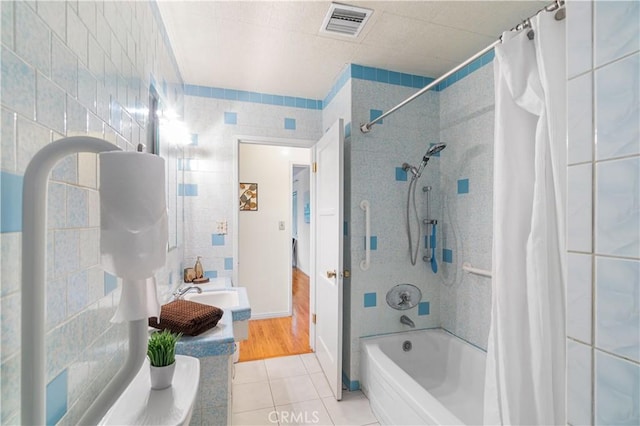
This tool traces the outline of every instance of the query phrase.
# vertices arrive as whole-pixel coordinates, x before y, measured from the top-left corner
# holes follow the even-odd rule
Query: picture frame
[[[244,183],[240,182],[239,185],[239,205],[240,211],[258,211],[258,183]]]

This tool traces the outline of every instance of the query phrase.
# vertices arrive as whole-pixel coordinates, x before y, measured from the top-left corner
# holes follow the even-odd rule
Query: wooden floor
[[[249,338],[240,344],[239,362],[257,360],[274,357],[307,353],[312,352],[309,343],[309,277],[297,268],[293,268],[293,279],[292,283],[293,299],[293,316],[249,321]]]

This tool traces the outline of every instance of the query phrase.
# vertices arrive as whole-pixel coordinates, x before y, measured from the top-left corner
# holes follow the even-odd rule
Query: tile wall
[[[196,256],[200,256],[208,277],[233,277],[237,262],[234,258],[234,234],[233,217],[238,204],[238,190],[232,187],[234,173],[237,173],[237,141],[240,136],[259,138],[266,143],[270,140],[288,139],[303,146],[309,142],[319,139],[322,134],[321,125],[322,100],[318,100],[243,91],[187,85],[185,89],[185,113],[189,130],[192,134],[192,144],[185,147],[183,165],[185,188],[185,216],[185,232],[184,261],[187,265],[195,264]],[[219,234],[216,226],[218,221],[227,221],[227,234]]]
[[[140,142],[146,142],[147,108],[150,84],[154,83],[165,104],[180,105],[182,83],[155,2],[1,1],[0,5],[1,19],[1,156],[0,167],[2,203],[0,235],[2,277],[0,291],[1,349],[0,424],[19,424],[20,399],[20,341],[21,265],[31,259],[21,259],[21,204],[22,176],[29,161],[41,147],[64,136],[87,135],[103,138],[126,150],[132,150]],[[104,272],[99,265],[99,203],[97,190],[97,160],[94,154],[78,154],[63,159],[52,173],[49,188],[47,259],[47,423],[74,424],[118,369],[124,357],[126,344],[126,328],[109,324],[119,298],[118,279]],[[169,266],[157,275],[164,295],[175,280],[182,254],[175,250],[169,257]]]
[[[568,233],[567,345],[568,367],[568,424],[640,424],[640,416],[640,277],[640,3],[615,1],[571,1],[568,5],[568,202],[567,211]]]
[[[409,328],[400,323],[400,315],[405,314],[413,320],[417,328],[439,327],[440,323],[439,284],[421,258],[426,252],[424,248],[424,229],[421,225],[421,236],[413,235],[419,242],[420,249],[416,266],[411,266],[405,223],[408,181],[398,170],[405,161],[417,166],[430,144],[439,142],[439,92],[429,92],[403,108],[402,112],[386,117],[367,134],[361,132],[358,126],[394,106],[416,92],[416,86],[404,86],[383,78],[386,74],[374,69],[376,78],[364,78],[366,67],[360,72],[356,66],[351,66],[351,129],[345,156],[349,158],[345,207],[347,246],[349,250],[345,263],[352,275],[345,287],[345,305],[349,308],[344,320],[349,333],[344,338],[344,380],[350,389],[358,388],[359,372],[360,337],[405,330]],[[390,308],[386,302],[386,293],[399,283],[412,283],[422,290],[422,302],[429,302],[430,309],[425,305],[402,312]],[[424,216],[426,197],[421,187],[431,184],[436,191],[439,184],[440,158],[433,158],[418,183],[416,198],[421,217]],[[365,271],[359,269],[360,262],[365,256],[364,248],[365,232],[364,214],[359,203],[366,198],[371,204],[371,267]],[[420,76],[420,88],[432,80]],[[435,213],[440,207],[434,202],[431,207]]]
[[[486,350],[490,322],[491,300],[491,279],[463,272],[462,266],[466,261],[477,268],[491,270],[492,248],[492,234],[494,108],[493,63],[485,60],[488,65],[481,68],[440,92],[440,141],[448,145],[440,154],[440,170],[439,191],[431,195],[440,204],[437,231],[444,236],[436,252],[439,265],[440,291],[440,319],[443,328],[477,346]],[[486,56],[493,58],[492,52]]]

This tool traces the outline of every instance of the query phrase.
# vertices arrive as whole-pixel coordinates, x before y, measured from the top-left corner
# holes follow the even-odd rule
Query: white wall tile
[[[601,257],[597,257],[596,264],[596,343],[597,347],[640,362],[640,314],[638,309],[640,302],[640,261]]]
[[[567,269],[568,273],[567,292],[567,335],[584,342],[591,343],[592,303],[592,255],[569,253],[567,256]]]
[[[598,163],[596,171],[597,180],[596,185],[596,253],[640,258],[640,203],[640,157],[609,161]]]
[[[574,164],[593,160],[593,107],[592,84],[592,73],[587,73],[568,82],[568,102],[572,107],[568,109],[568,164]]]
[[[595,1],[595,66],[597,67],[620,58],[625,55],[640,50],[640,2],[633,1]]]
[[[583,164],[585,165],[569,166],[568,171],[567,216],[567,248],[572,251],[591,252],[592,246],[592,217],[591,213],[592,207],[592,164]]]
[[[567,50],[568,54],[567,65],[567,71],[569,78],[591,69],[592,63],[592,1],[568,1],[567,6]]]
[[[640,425],[640,365],[607,354],[596,350],[595,415],[595,425]]]
[[[567,423],[575,426],[580,425],[590,425],[592,416],[592,352],[591,347],[568,339],[567,346]]]
[[[596,71],[596,106],[597,128],[597,159],[599,160],[626,155],[640,153],[640,54],[636,54],[606,66]]]

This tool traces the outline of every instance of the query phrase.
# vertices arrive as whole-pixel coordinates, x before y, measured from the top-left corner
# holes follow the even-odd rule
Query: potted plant
[[[165,330],[152,333],[148,341],[147,355],[150,362],[150,370],[151,388],[156,390],[168,388],[171,384],[175,368],[175,351],[177,342],[181,338],[182,333],[175,334],[170,331],[165,329]]]

